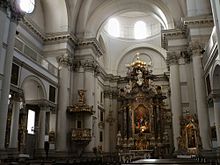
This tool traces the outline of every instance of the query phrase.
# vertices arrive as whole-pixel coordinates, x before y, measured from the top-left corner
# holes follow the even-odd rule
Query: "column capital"
[[[211,95],[214,102],[219,102],[220,100],[220,89],[214,89],[211,91]]]
[[[167,59],[166,60],[168,65],[171,65],[178,64],[178,57],[177,52],[171,51],[173,52],[168,51],[170,52],[167,52]]]
[[[190,60],[190,55],[189,51],[181,51],[180,53],[180,57],[184,58],[185,62],[185,63],[189,63],[191,59]]]
[[[9,2],[6,0],[1,0],[0,3],[0,10],[1,10],[6,13],[7,11],[8,6],[9,8]]]
[[[18,8],[17,4],[16,6],[16,1],[14,0],[13,1],[11,0],[12,1],[8,2],[8,7],[10,10],[10,17],[11,21],[15,22],[16,23],[22,19],[23,19],[24,15],[26,14],[19,9]]]
[[[191,41],[189,44],[189,52],[191,52],[191,55],[197,56],[195,55],[200,55],[202,50],[201,43],[197,40],[193,40],[195,41]]]
[[[58,61],[59,66],[66,67],[73,65],[72,64],[73,59],[72,58],[69,54],[66,53],[60,56],[56,57],[57,63]]]

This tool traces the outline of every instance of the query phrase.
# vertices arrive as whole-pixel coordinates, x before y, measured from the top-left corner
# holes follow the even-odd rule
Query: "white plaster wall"
[[[152,61],[154,66],[155,74],[161,73],[163,69],[165,71],[166,71],[165,67],[166,69],[165,59],[164,62],[160,56],[164,56],[164,54],[160,53],[162,54],[158,53],[162,51],[157,48],[161,46],[161,37],[159,36],[154,38],[150,40],[126,40],[114,38],[105,33],[103,33],[103,38],[105,42],[106,50],[106,55],[109,60],[105,63],[105,69],[108,73],[115,74],[116,76],[120,62],[121,59],[123,59],[123,56],[130,52],[128,51],[134,50],[134,54],[135,56],[135,51],[139,51],[138,49],[139,47],[140,51],[143,49],[147,49],[146,53],[148,54],[149,53],[152,58]],[[155,47],[155,50],[149,50],[153,47]],[[149,45],[153,46],[149,49]],[[158,60],[160,61],[156,63],[157,59]],[[157,72],[155,71],[158,70]]]
[[[9,29],[10,20],[9,19],[5,19],[7,20],[4,22],[5,27],[4,31],[3,42],[6,43],[7,43],[7,41]]]
[[[41,43],[34,37],[32,35],[19,25],[17,27],[17,31],[27,38],[29,40],[25,42],[25,43],[33,48],[35,48],[35,47],[40,50],[43,50],[43,44]]]
[[[21,71],[20,72],[19,87],[24,88],[27,90],[25,91],[30,91],[30,96],[32,95],[32,91],[33,93],[36,90],[35,87],[29,87],[27,86],[23,87],[23,84],[26,78],[31,77],[37,77],[35,78],[40,79],[38,80],[43,83],[41,84],[44,85],[40,87],[42,87],[42,89],[43,87],[46,93],[46,97],[43,98],[47,98],[45,99],[49,100],[49,85],[55,86],[53,85],[55,84],[52,84],[46,80],[42,78],[37,75],[36,75],[30,70],[25,69],[27,68],[20,67]],[[30,100],[34,98],[27,97],[29,98],[25,98],[26,100]],[[55,99],[55,104],[57,101],[57,96]],[[57,88],[56,91],[56,95],[58,91],[58,90]]]
[[[61,0],[43,0],[42,3],[44,13],[45,17],[45,32],[47,33],[64,32],[68,30],[68,19],[66,5],[65,1]]]
[[[194,82],[193,75],[193,71],[192,64],[186,64],[186,74],[187,78],[188,94],[189,105],[189,109],[194,115],[196,112],[196,104],[195,91]]]
[[[4,74],[4,70],[5,60],[6,53],[6,49],[3,48],[2,50],[2,54],[0,56],[0,74]]]
[[[155,51],[148,48],[141,48],[143,49],[138,49],[130,52],[125,55],[124,56],[119,63],[117,71],[118,75],[122,76],[126,76],[127,71],[126,64],[130,64],[134,61],[136,60],[136,52],[139,52],[140,54],[139,56],[141,61],[142,60],[144,61],[148,64],[151,64],[150,70],[151,69],[153,70],[153,74],[157,75],[162,74],[167,71],[167,67],[165,59],[162,56],[162,55]]]
[[[14,52],[14,56],[20,60],[20,61],[25,63],[32,67],[34,71],[35,70],[39,72],[43,75],[44,75],[48,78],[55,83],[58,83],[58,78],[55,76],[51,74],[45,69],[41,66],[37,64],[31,60],[27,58],[21,54],[16,51]]]
[[[42,6],[42,4],[40,0],[37,0],[35,6],[34,12],[25,16],[30,17],[28,18],[32,19],[33,22],[44,32],[45,25],[44,24],[44,12]]]

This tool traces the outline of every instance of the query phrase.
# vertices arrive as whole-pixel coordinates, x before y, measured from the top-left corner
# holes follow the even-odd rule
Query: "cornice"
[[[19,24],[24,28],[25,28],[29,30],[39,39],[40,39],[45,42],[45,44],[55,43],[58,42],[60,43],[62,41],[69,41],[73,43],[74,46],[78,41],[76,37],[75,37],[73,33],[69,32],[65,32],[49,33],[44,33],[42,29],[37,25],[29,18],[28,17],[24,17],[23,21]]]
[[[118,96],[118,88],[116,87],[105,86],[104,89],[104,97],[107,98],[111,98],[116,99]]]
[[[170,29],[168,30],[162,30],[161,33],[161,38],[162,36],[161,41],[162,47],[167,50],[168,46],[168,40],[181,39],[187,38],[186,37],[186,32],[184,28],[184,30],[180,29]]]
[[[37,100],[25,100],[25,104],[36,105],[38,105],[40,107],[49,107],[56,108],[56,104],[46,99],[41,99]]]
[[[96,52],[96,56],[100,57],[101,56],[104,54],[104,51],[100,45],[96,38],[92,38],[88,39],[82,40],[78,42],[77,47],[80,49],[89,47],[94,48],[92,49]]]
[[[167,60],[166,58],[167,64],[168,66],[176,64],[178,64],[178,56],[176,52],[167,52]]]
[[[186,26],[189,28],[197,28],[206,27],[210,27],[214,26],[214,23],[212,15],[206,15],[204,16],[198,16],[190,17],[182,18],[182,21],[185,27]]]

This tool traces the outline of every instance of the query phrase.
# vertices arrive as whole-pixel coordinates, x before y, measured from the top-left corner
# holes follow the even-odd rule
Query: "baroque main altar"
[[[148,156],[154,156],[161,157],[168,152],[169,144],[169,139],[166,130],[167,123],[165,118],[169,115],[166,114],[171,112],[164,107],[164,101],[166,97],[162,92],[161,86],[155,84],[154,80],[156,76],[152,74],[152,70],[150,70],[150,66],[145,62],[140,60],[138,56],[135,61],[127,65],[127,75],[125,78],[126,82],[124,86],[119,89],[120,110],[119,117],[119,129],[117,137],[117,145],[119,152],[131,152],[138,153],[144,152],[148,154]]]

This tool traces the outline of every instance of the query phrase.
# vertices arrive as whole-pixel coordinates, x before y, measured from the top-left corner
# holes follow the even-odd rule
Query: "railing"
[[[87,128],[73,128],[72,131],[72,136],[71,134],[72,141],[90,141],[91,139],[91,129]]]
[[[55,76],[58,76],[58,68],[45,59],[45,57],[44,57],[27,45],[22,41],[20,39],[16,38],[15,43],[15,49],[17,50],[28,58],[35,62],[47,70],[49,70],[47,71]]]

